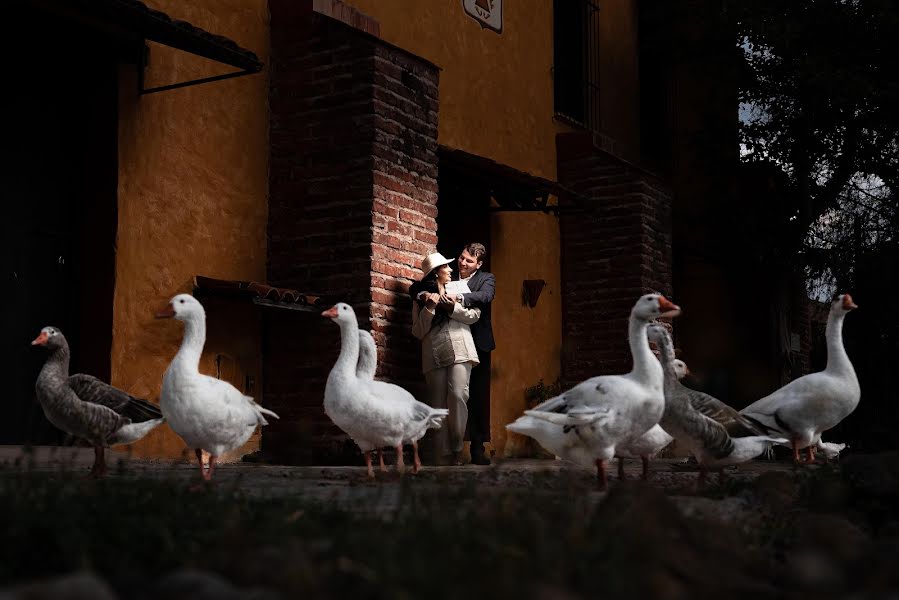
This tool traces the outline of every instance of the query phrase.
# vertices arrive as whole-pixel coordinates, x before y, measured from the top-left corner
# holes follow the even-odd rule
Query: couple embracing
[[[436,458],[440,462],[460,465],[466,426],[468,426],[472,464],[490,465],[484,446],[490,435],[489,411],[490,353],[495,347],[489,310],[495,294],[495,279],[492,273],[481,270],[488,251],[482,243],[469,243],[458,256],[458,273],[455,277],[449,260],[439,253],[429,254],[422,262],[421,268],[424,276],[410,287],[413,317],[412,334],[422,342],[422,368],[427,386],[427,403],[436,408],[449,408],[449,420],[437,433],[434,443]]]

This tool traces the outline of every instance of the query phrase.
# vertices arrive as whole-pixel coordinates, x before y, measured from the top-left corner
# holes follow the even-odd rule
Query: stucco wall
[[[410,2],[403,0],[347,0],[350,4],[379,21],[381,38],[440,66],[438,142],[442,145],[487,157],[531,174],[552,179],[556,177],[555,135],[561,126],[553,120],[552,51],[552,1],[503,2],[503,33],[489,31],[463,12],[462,1]],[[524,407],[524,389],[543,378],[545,382],[555,381],[559,374],[561,311],[559,301],[559,229],[556,217],[538,213],[494,213],[491,224],[491,267],[497,278],[497,296],[494,303],[493,320],[497,346],[492,358],[491,411],[492,445],[502,455],[506,439],[505,425],[519,416]],[[543,279],[548,282],[538,305],[534,310],[521,305],[521,287],[523,279]]]
[[[430,2],[409,2],[405,0],[348,0],[347,2],[379,21],[381,38],[440,66],[440,108],[438,138],[441,144],[486,157],[536,175],[551,178],[555,177],[554,125],[552,120],[553,94],[551,74],[552,60],[552,1],[503,2],[503,32],[499,34],[483,28],[463,11],[461,0]]]
[[[507,431],[504,426],[521,415],[526,406],[525,389],[536,384],[542,378],[545,384],[551,384],[559,377],[561,356],[561,303],[559,267],[559,223],[557,217],[540,213],[501,213],[491,223],[491,234],[498,252],[490,259],[498,278],[497,292],[492,316],[497,338],[497,347],[492,360],[491,409],[491,443],[500,454],[516,455],[523,451],[524,437]],[[546,283],[533,309],[522,302],[522,286],[525,279],[544,279]]]
[[[200,274],[224,279],[260,280],[265,278],[268,150],[267,72],[138,97],[134,67],[123,65],[120,70],[119,131],[118,233],[112,357],[112,383],[135,394],[158,402],[162,374],[181,342],[181,324],[173,321],[154,321],[153,315],[173,294],[191,291],[193,275]],[[256,53],[265,64],[268,58],[268,12],[266,0],[149,0],[147,5],[214,33],[224,35]],[[215,374],[215,352],[244,357],[223,376],[242,384],[245,372],[257,372],[257,355],[247,348],[258,347],[258,327],[245,327],[247,319],[237,320],[224,308],[210,316],[209,328],[242,326],[228,331],[234,341],[211,342],[224,336],[212,333],[200,367],[204,373]],[[228,72],[233,68],[152,43],[146,87]],[[165,425],[134,447],[138,455],[179,456],[184,443]]]

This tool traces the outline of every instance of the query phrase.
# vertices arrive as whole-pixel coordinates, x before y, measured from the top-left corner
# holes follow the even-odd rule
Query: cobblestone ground
[[[11,540],[0,562],[28,572],[6,571],[9,588],[0,583],[0,600],[66,597],[70,598],[179,598],[402,597],[467,598],[474,584],[456,572],[476,552],[491,568],[475,571],[486,596],[512,593],[518,597],[701,598],[707,597],[862,598],[894,597],[899,585],[899,452],[847,455],[837,467],[757,460],[728,471],[697,491],[697,472],[684,469],[677,458],[653,461],[648,486],[619,481],[613,468],[608,493],[597,491],[594,473],[553,460],[500,460],[490,467],[427,467],[419,474],[387,472],[368,480],[363,466],[278,466],[246,462],[220,465],[211,487],[201,485],[197,466],[186,461],[137,460],[119,452],[109,452],[110,482],[81,481],[93,459],[92,449],[0,447],[0,483],[7,482],[5,522]],[[626,479],[640,480],[641,461],[627,461]]]
[[[364,466],[283,466],[249,463],[232,463],[218,466],[215,473],[215,485],[223,490],[233,490],[263,497],[292,497],[320,502],[352,511],[389,513],[398,506],[401,493],[410,487],[418,489],[437,488],[449,484],[454,487],[475,487],[482,495],[495,491],[525,490],[549,495],[576,492],[590,503],[596,503],[606,495],[596,490],[595,472],[551,459],[497,459],[490,467],[462,466],[426,466],[416,475],[408,471],[401,476],[390,463],[385,474],[376,470],[375,480],[367,479]],[[725,517],[732,511],[738,516],[744,502],[738,498],[728,498],[730,490],[769,472],[792,472],[793,466],[789,463],[758,460],[725,471],[723,483],[718,475],[711,475],[703,488],[697,489],[698,472],[681,464],[681,459],[656,459],[650,466],[650,483],[672,497],[686,514]],[[38,447],[26,452],[17,447],[0,447],[0,468],[50,473],[62,471],[87,472],[93,460],[92,449],[65,447]],[[122,452],[107,452],[111,478],[149,478],[199,481],[196,464],[182,461],[163,461],[130,458]],[[643,469],[639,460],[625,461],[625,475],[628,480],[639,480]],[[618,484],[617,463],[610,476],[610,489]]]

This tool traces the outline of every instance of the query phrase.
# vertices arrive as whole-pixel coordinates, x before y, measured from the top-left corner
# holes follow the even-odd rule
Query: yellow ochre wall
[[[461,0],[420,1],[396,0],[350,0],[346,1],[380,23],[381,38],[440,66],[438,143],[479,155],[540,177],[556,179],[555,133],[564,128],[553,120],[552,51],[553,37],[552,0],[504,1],[502,34],[486,29],[464,13]],[[519,453],[522,439],[514,433],[507,449],[505,425],[519,416],[525,407],[524,390],[542,378],[547,383],[557,380],[560,367],[561,327],[559,228],[557,217],[538,213],[495,213],[491,222],[491,268],[497,278],[497,294],[494,302],[493,319],[497,348],[492,357],[492,443],[498,455]],[[547,284],[535,309],[521,305],[522,280],[543,278]]]
[[[265,280],[268,167],[267,72],[138,97],[134,66],[124,65],[120,68],[119,135],[118,228],[112,358],[112,383],[138,396],[158,402],[163,373],[180,344],[183,326],[175,320],[155,321],[153,316],[174,294],[192,291],[192,277],[197,274],[226,279]],[[255,52],[264,63],[268,64],[269,18],[266,0],[144,0],[150,6],[216,34],[220,34]],[[245,375],[256,374],[256,395],[262,389],[259,374],[259,325],[241,307],[208,309],[210,334],[200,371],[215,376],[215,354],[229,352],[221,360],[221,375],[242,389]],[[228,72],[234,68],[167,47],[151,43],[146,87],[161,85]],[[138,456],[180,457],[185,445],[165,424],[134,446]]]

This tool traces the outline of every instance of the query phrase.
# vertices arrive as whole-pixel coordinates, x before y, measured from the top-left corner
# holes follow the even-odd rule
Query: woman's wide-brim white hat
[[[448,259],[438,252],[430,254],[424,258],[421,264],[421,269],[424,275],[428,274],[436,268],[450,263],[455,259]]]

